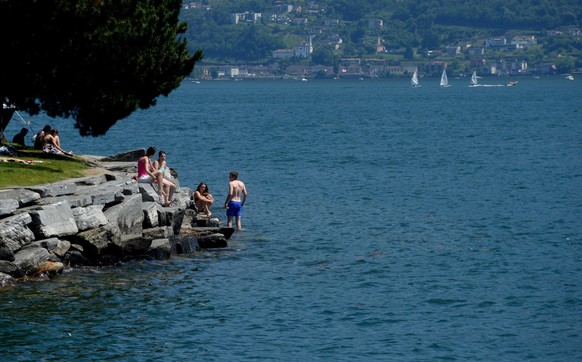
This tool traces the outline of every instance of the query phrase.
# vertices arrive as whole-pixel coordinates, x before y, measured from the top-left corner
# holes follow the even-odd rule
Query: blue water
[[[168,152],[169,165],[178,169],[181,184],[192,188],[204,180],[217,200],[214,213],[223,216],[229,171],[236,168],[249,191],[242,230],[234,235],[227,250],[205,252],[164,262],[134,262],[118,267],[73,271],[46,283],[31,282],[0,292],[0,357],[4,360],[198,360],[205,361],[258,360],[303,361],[307,360],[466,361],[582,361],[582,82],[540,78],[520,79],[517,87],[468,88],[468,79],[450,80],[454,87],[442,89],[426,80],[422,88],[411,89],[407,80],[349,81],[261,81],[185,83],[151,110],[140,111],[115,126],[104,138],[79,138],[70,121],[54,120],[50,124],[60,129],[63,147],[81,154],[108,155],[153,145]],[[22,126],[15,117],[6,133],[11,137]],[[38,131],[49,119],[34,116],[33,128]]]

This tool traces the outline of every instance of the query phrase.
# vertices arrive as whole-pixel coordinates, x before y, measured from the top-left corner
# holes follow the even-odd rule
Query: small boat
[[[470,82],[470,87],[474,87],[479,85],[478,83],[478,79],[476,71],[473,71]]]
[[[513,86],[518,84],[518,81],[510,81],[506,83],[505,86]]]
[[[448,84],[448,78],[446,73],[446,69],[443,69],[442,76],[441,74],[440,86],[444,88],[445,87],[449,87],[452,86]]]
[[[569,74],[565,77],[568,81],[569,80],[573,81],[574,79],[575,78],[571,75]]]
[[[412,87],[421,87],[418,80],[418,74],[417,70],[415,70],[412,77],[410,82]]]

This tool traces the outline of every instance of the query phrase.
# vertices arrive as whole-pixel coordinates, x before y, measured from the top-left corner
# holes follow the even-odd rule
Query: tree
[[[65,0],[0,0],[0,34],[6,35],[2,42],[3,65],[0,69],[0,99],[34,115],[43,112],[52,117],[72,117],[81,135],[101,136],[119,120],[128,116],[138,108],[144,109],[154,105],[158,96],[166,96],[179,85],[181,80],[192,72],[195,63],[203,58],[202,51],[196,50],[193,55],[189,54],[186,40],[179,36],[186,31],[186,25],[178,21],[181,4],[181,0],[97,0],[87,1]]]

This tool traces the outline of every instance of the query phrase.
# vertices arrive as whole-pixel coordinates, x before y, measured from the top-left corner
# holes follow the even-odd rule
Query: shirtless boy
[[[225,206],[227,213],[227,226],[232,228],[232,218],[234,217],[236,221],[237,229],[240,230],[242,229],[241,223],[242,209],[246,201],[247,193],[246,187],[244,183],[238,179],[238,174],[235,170],[229,173],[229,190],[227,198],[225,202]]]

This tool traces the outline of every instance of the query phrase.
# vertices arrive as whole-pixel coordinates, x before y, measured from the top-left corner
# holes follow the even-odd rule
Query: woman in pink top
[[[158,170],[152,170],[151,159],[156,154],[156,148],[152,146],[147,149],[146,155],[139,158],[137,166],[138,172],[137,181],[141,183],[149,183],[156,182],[158,185],[158,194],[164,206],[170,206],[173,201],[172,197],[175,190],[175,186],[172,182],[165,180],[162,173]],[[166,188],[167,192],[164,191]]]

